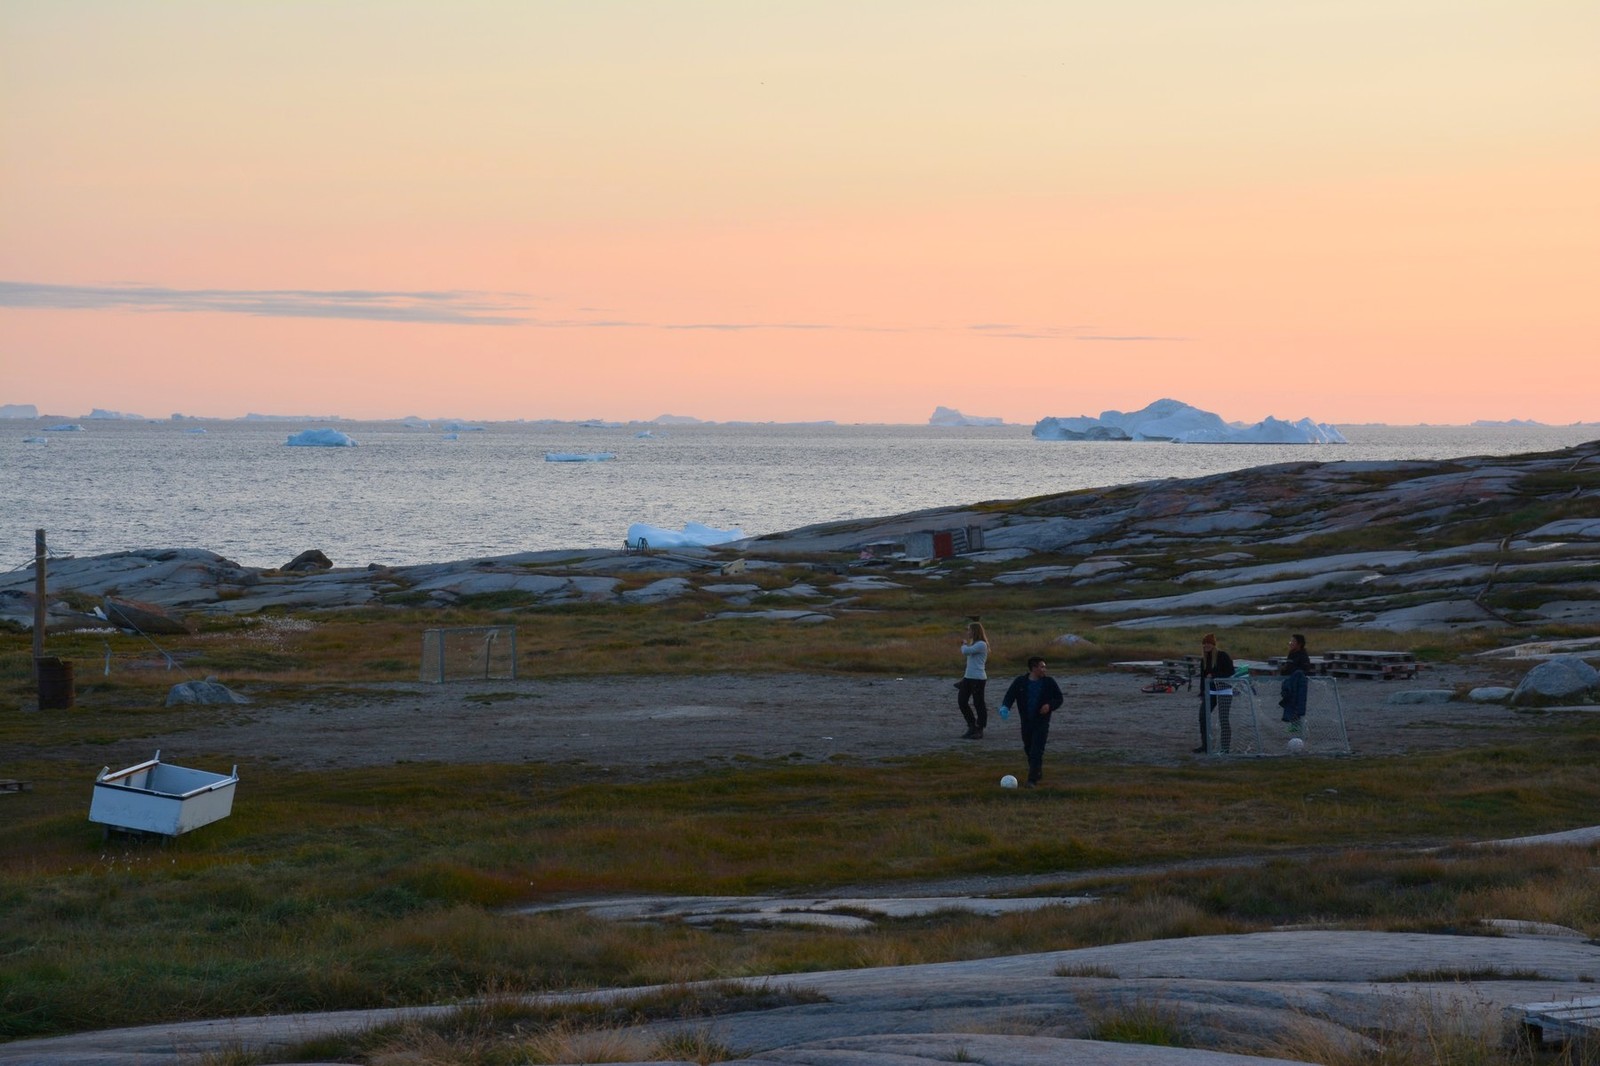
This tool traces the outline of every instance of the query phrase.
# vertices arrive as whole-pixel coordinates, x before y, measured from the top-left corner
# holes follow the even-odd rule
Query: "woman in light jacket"
[[[968,624],[966,636],[960,648],[966,663],[962,679],[958,684],[958,707],[968,727],[963,739],[981,739],[987,724],[988,712],[984,696],[987,678],[986,663],[990,649],[983,626],[977,620]]]

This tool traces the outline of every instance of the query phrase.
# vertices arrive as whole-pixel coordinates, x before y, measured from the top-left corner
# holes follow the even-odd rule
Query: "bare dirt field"
[[[109,764],[138,761],[159,748],[171,762],[203,757],[242,763],[265,761],[299,769],[330,769],[412,762],[569,764],[628,778],[751,762],[874,761],[950,750],[1021,755],[1015,720],[1000,721],[994,711],[1009,679],[989,681],[990,725],[982,741],[965,741],[951,678],[714,675],[349,686],[310,691],[302,701],[196,709],[176,728],[170,716],[158,730],[59,755]],[[1392,704],[1396,693],[1504,682],[1490,667],[1440,667],[1406,681],[1339,681],[1337,689],[1352,755],[1359,757],[1499,743],[1534,734],[1549,715],[1459,699],[1440,704]],[[1195,758],[1197,692],[1141,693],[1146,676],[1107,671],[1058,675],[1068,701],[1050,735],[1051,765],[1082,760],[1172,765]],[[1283,752],[1276,678],[1258,679],[1262,754]],[[1344,754],[1328,729],[1330,701],[1313,691],[1307,755]],[[1238,748],[1251,748],[1245,699],[1239,697],[1232,715]]]

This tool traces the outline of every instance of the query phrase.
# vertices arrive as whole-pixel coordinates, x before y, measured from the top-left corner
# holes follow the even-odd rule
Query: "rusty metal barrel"
[[[35,660],[40,709],[70,709],[74,706],[75,696],[73,663],[54,657],[42,657]]]

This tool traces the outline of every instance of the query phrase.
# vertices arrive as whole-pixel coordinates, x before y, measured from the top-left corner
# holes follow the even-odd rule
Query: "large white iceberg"
[[[955,409],[937,405],[928,423],[931,426],[957,427],[962,426],[1000,426],[1005,424],[1003,418],[986,416],[968,416]]]
[[[305,430],[289,436],[286,441],[286,446],[343,447],[356,446],[357,442],[345,433],[331,428],[318,428]]]
[[[1251,426],[1227,423],[1219,416],[1173,399],[1161,399],[1136,412],[1105,411],[1098,417],[1046,417],[1037,423],[1031,435],[1040,440],[1107,440],[1166,441],[1182,443],[1342,444],[1349,442],[1334,427],[1305,418],[1293,423],[1270,416]]]
[[[625,541],[629,547],[636,548],[647,546],[651,548],[696,547],[706,547],[746,539],[746,535],[742,529],[719,530],[699,523],[689,522],[679,531],[669,530],[640,523],[629,525]]]

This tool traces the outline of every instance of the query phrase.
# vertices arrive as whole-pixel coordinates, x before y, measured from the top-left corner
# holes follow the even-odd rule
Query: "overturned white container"
[[[229,776],[161,763],[159,749],[151,760],[115,772],[103,767],[95,782],[89,820],[113,828],[161,834],[174,837],[230,815],[238,777],[236,764]]]

